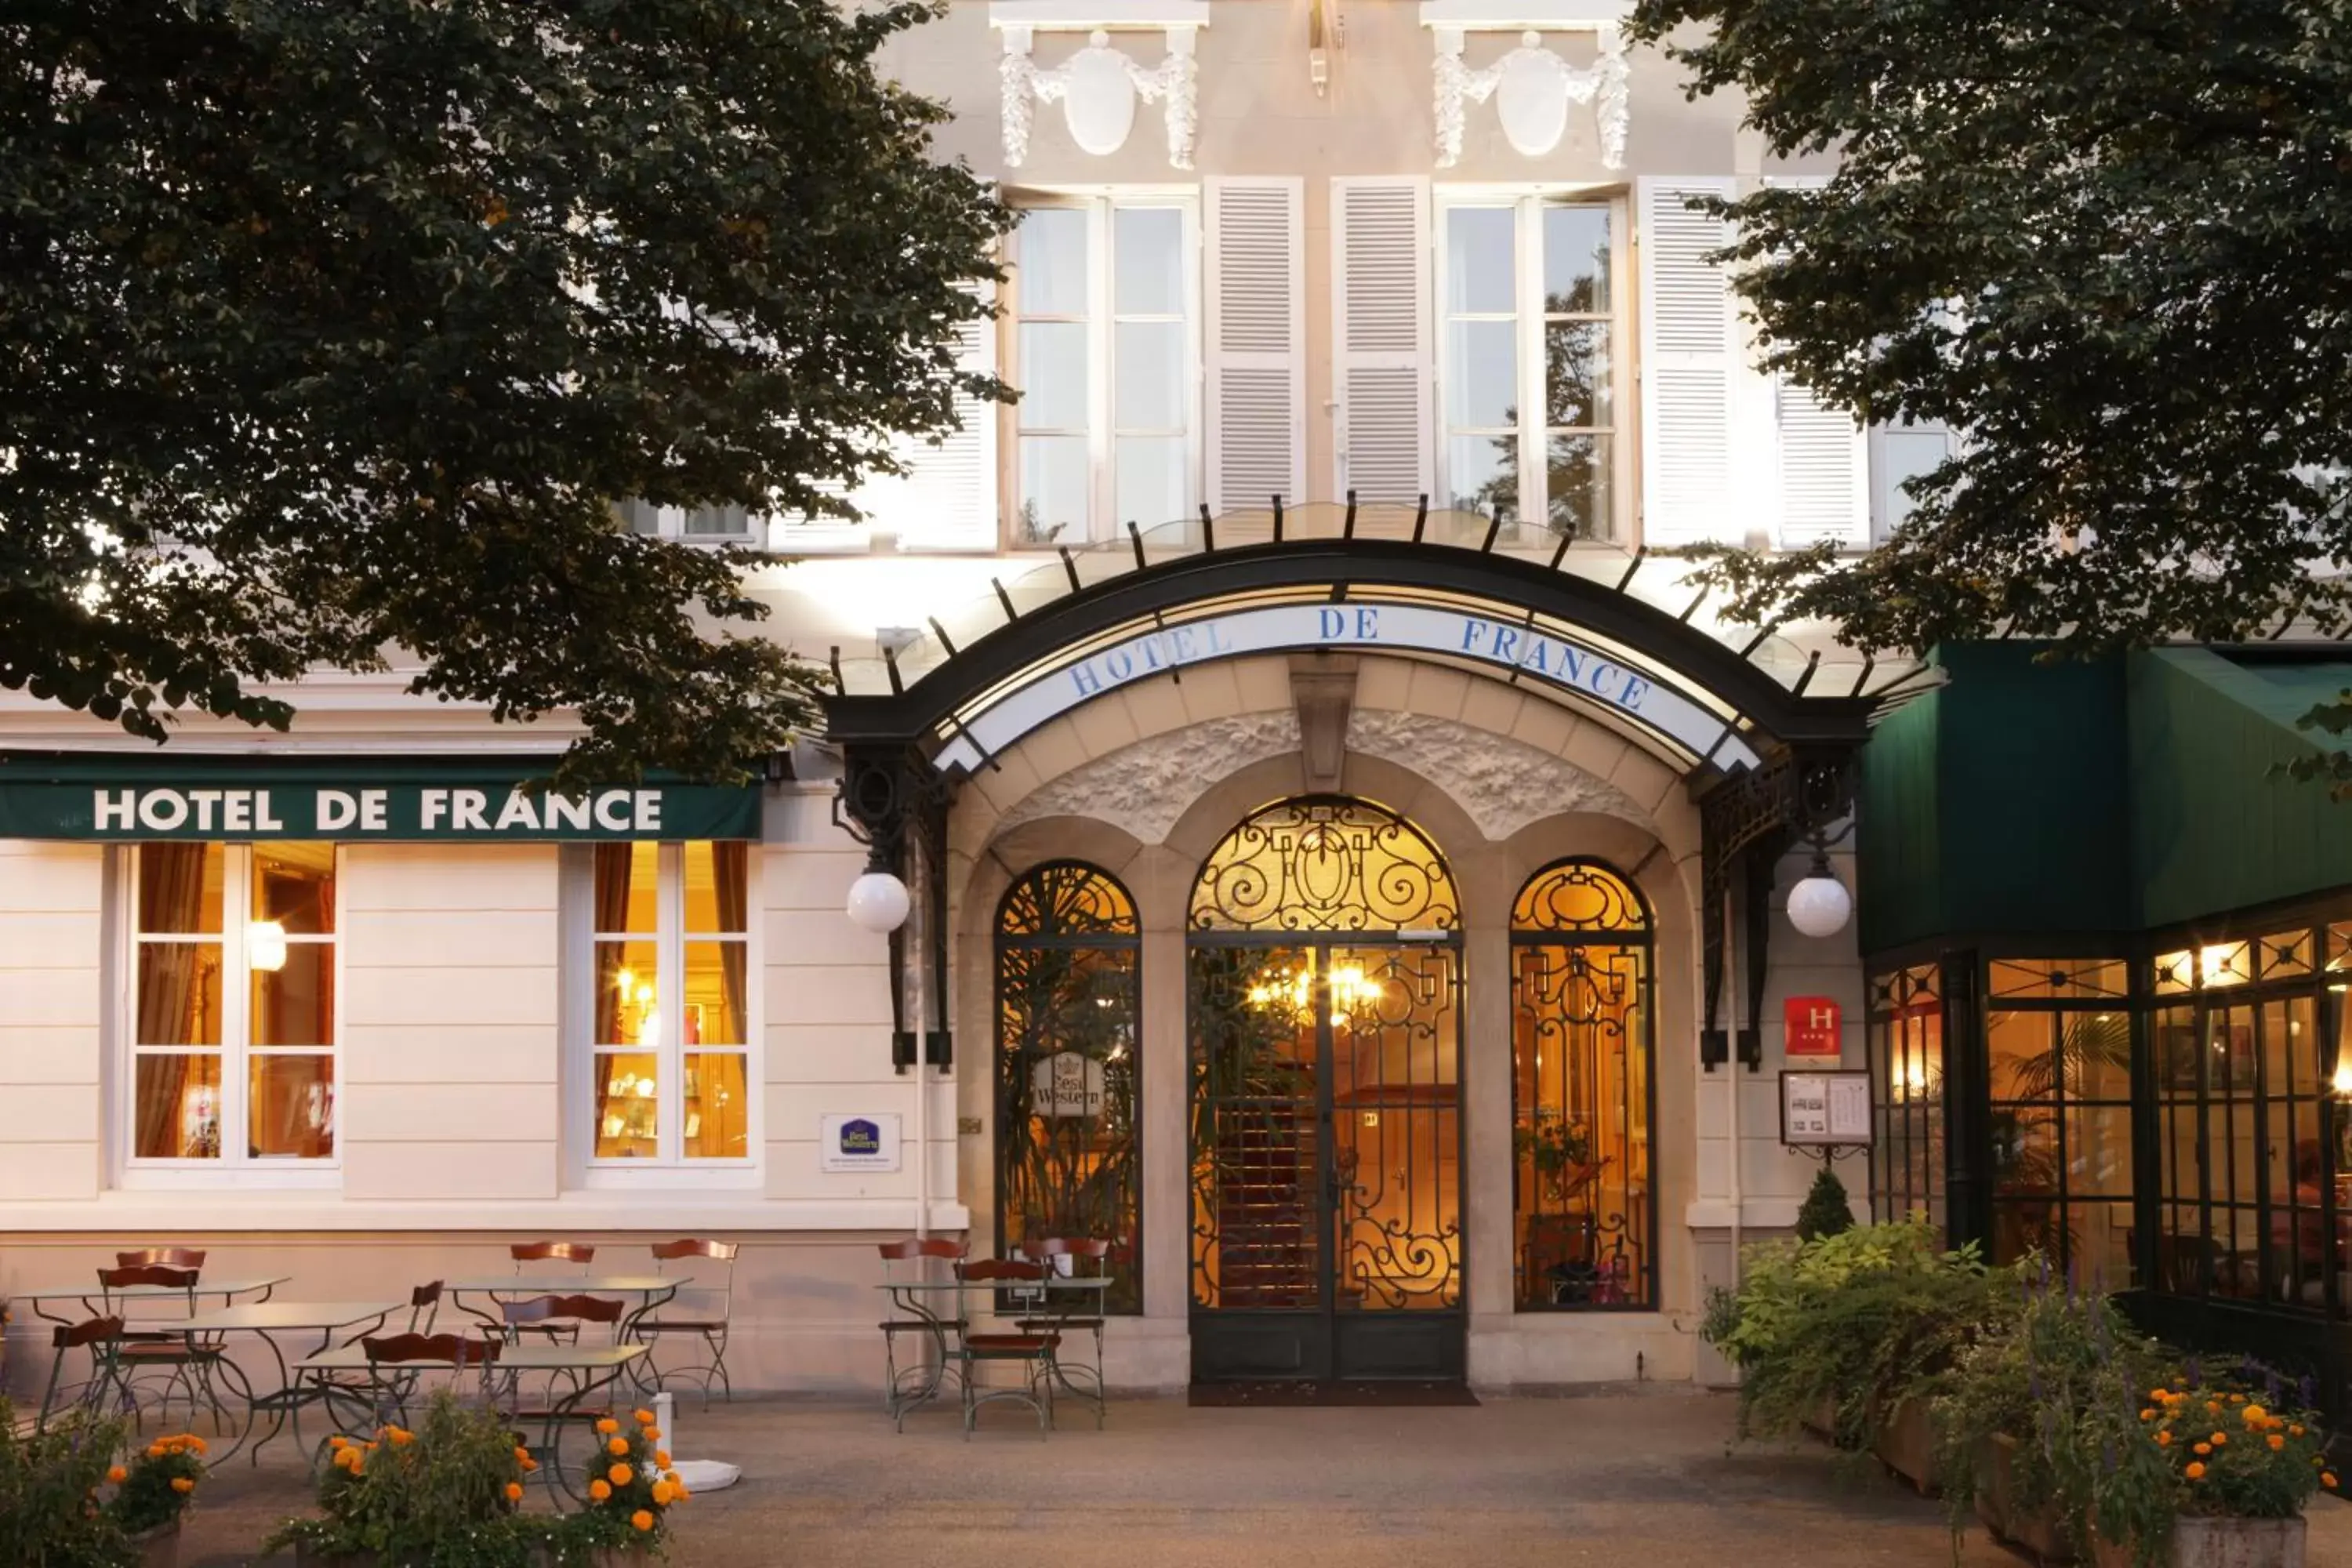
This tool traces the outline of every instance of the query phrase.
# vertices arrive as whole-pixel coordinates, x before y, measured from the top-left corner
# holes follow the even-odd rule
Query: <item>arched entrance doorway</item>
[[[1193,889],[1187,921],[1192,1208],[1191,1335],[1194,1379],[1462,1379],[1465,1370],[1460,1052],[1460,905],[1449,870],[1432,843],[1402,817],[1364,800],[1322,795],[1280,802],[1251,814],[1206,858]]]

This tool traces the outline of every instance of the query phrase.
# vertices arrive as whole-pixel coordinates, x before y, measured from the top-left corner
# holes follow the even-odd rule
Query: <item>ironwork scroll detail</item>
[[[1339,797],[1310,797],[1280,803],[1254,814],[1221,843],[1202,868],[1192,901],[1189,923],[1195,930],[1330,932],[1455,929],[1460,925],[1459,907],[1450,875],[1433,846],[1404,819],[1371,803]]]

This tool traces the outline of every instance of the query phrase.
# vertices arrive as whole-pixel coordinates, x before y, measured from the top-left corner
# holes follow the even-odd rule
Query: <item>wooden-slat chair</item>
[[[223,1408],[212,1379],[226,1352],[218,1343],[195,1343],[184,1333],[156,1327],[162,1319],[131,1320],[123,1310],[125,1301],[139,1300],[120,1294],[137,1286],[184,1291],[183,1317],[195,1315],[198,1270],[156,1264],[103,1268],[97,1271],[106,1312],[137,1325],[121,1332],[114,1353],[119,1381],[131,1400],[134,1421],[143,1428],[143,1415],[137,1405],[133,1382],[141,1373],[158,1369],[168,1373],[157,1404],[159,1415],[167,1415],[173,1387],[184,1389],[193,1423],[199,1394],[211,1412],[215,1433],[223,1431]]]
[[[947,1316],[898,1315],[908,1310],[908,1303],[894,1294],[891,1299],[891,1315],[877,1325],[886,1342],[885,1410],[901,1428],[906,1409],[936,1392],[939,1380],[953,1368],[961,1376],[961,1367],[954,1360],[954,1342],[969,1326],[959,1307]],[[886,1285],[900,1283],[897,1271],[905,1268],[908,1279],[919,1279],[926,1258],[940,1258],[957,1266],[969,1255],[967,1243],[949,1237],[905,1238],[877,1245]],[[901,1370],[896,1360],[896,1340],[899,1334],[916,1334],[942,1342],[942,1363],[935,1370],[923,1361]]]
[[[34,1426],[44,1427],[52,1414],[76,1408],[94,1414],[107,1414],[118,1398],[128,1399],[127,1390],[121,1390],[117,1353],[122,1340],[123,1320],[118,1316],[100,1316],[74,1325],[58,1324],[52,1331],[53,1357],[49,1375]],[[77,1351],[88,1352],[90,1362],[88,1378],[79,1383],[65,1382],[65,1369],[68,1356]]]
[[[574,1266],[584,1275],[596,1256],[594,1244],[568,1241],[546,1240],[509,1245],[509,1254],[519,1276],[533,1264],[555,1264]],[[527,1331],[552,1340],[577,1343],[580,1327],[579,1323],[556,1321],[532,1325]],[[513,1336],[510,1319],[509,1338]]]
[[[1041,1436],[1051,1427],[1054,1378],[1052,1368],[1061,1336],[1051,1332],[1014,1331],[967,1331],[961,1333],[957,1353],[961,1365],[964,1426],[967,1441],[976,1426],[978,1408],[984,1404],[1009,1401],[1025,1403],[1037,1412]],[[1045,1267],[1029,1261],[986,1258],[959,1264],[958,1278],[966,1284],[1019,1290],[1024,1285],[1035,1288],[1041,1297]],[[1012,1363],[1024,1367],[1023,1385],[979,1391],[979,1366],[992,1363]]]
[[[1099,1429],[1108,1413],[1103,1374],[1104,1300],[1099,1294],[1090,1300],[1074,1302],[1076,1311],[1056,1313],[1050,1296],[1041,1300],[1039,1313],[1018,1320],[1015,1327],[1022,1332],[1053,1335],[1058,1345],[1063,1335],[1090,1333],[1094,1351],[1091,1363],[1073,1363],[1056,1351],[1052,1370],[1064,1387],[1095,1405]],[[1046,1237],[1024,1247],[1050,1270],[1058,1269],[1055,1258],[1072,1258],[1072,1267],[1096,1276],[1105,1270],[1112,1244],[1105,1237]],[[1072,1382],[1071,1373],[1078,1373],[1084,1382]]]
[[[724,1362],[731,1317],[732,1279],[740,1244],[698,1238],[684,1238],[650,1247],[658,1274],[677,1271],[683,1277],[677,1294],[654,1314],[637,1320],[632,1333],[649,1343],[641,1384],[661,1390],[671,1376],[698,1380],[706,1409],[714,1379],[731,1403],[731,1389]],[[701,1339],[708,1361],[665,1370],[656,1360],[662,1338],[684,1335]]]

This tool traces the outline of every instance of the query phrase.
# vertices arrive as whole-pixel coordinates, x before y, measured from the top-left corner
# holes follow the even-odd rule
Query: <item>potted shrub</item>
[[[178,1519],[202,1474],[203,1440],[185,1435],[160,1439],[121,1459],[127,1429],[123,1421],[69,1415],[36,1432],[17,1433],[8,1402],[0,1399],[0,1563],[63,1568],[169,1568],[177,1562]]]
[[[2136,1335],[2106,1298],[2053,1288],[2045,1263],[2035,1261],[2037,1279],[2008,1331],[1981,1339],[1960,1358],[1934,1404],[1937,1468],[1956,1534],[1971,1510],[2000,1538],[2031,1551],[2046,1562],[2072,1561],[2090,1506],[2066,1458],[2080,1447],[2068,1438],[2102,1403],[2102,1391],[2121,1382],[2147,1384],[2166,1363],[2156,1342]]]
[[[1714,1299],[1703,1332],[1741,1372],[1739,1428],[1744,1436],[1772,1436],[1811,1426],[1850,1451],[1872,1450],[1923,1488],[1935,1480],[1927,1411],[1962,1350],[2014,1314],[2017,1294],[2012,1275],[1985,1268],[1972,1248],[1948,1253],[1924,1221],[1856,1226],[1804,1242],[1767,1244],[1748,1253],[1740,1289]]]
[[[108,1479],[114,1490],[104,1505],[126,1537],[139,1568],[176,1568],[182,1517],[204,1475],[205,1440],[192,1433],[156,1438],[109,1469]]]
[[[2207,1378],[2192,1363],[2147,1388],[2123,1387],[2079,1423],[2068,1446],[2074,1468],[2080,1476],[2080,1537],[2104,1568],[2301,1568],[2305,1561],[2305,1508],[2315,1492],[2337,1487],[2318,1420],[2274,1373],[2256,1363],[2242,1363],[2227,1375]]]
[[[520,1513],[527,1476],[538,1467],[495,1411],[467,1407],[446,1390],[435,1394],[415,1430],[387,1425],[367,1438],[332,1437],[329,1463],[318,1484],[319,1515],[286,1520],[263,1544],[265,1553],[291,1547],[303,1568],[530,1568],[537,1563],[579,1561],[562,1520]]]
[[[671,1468],[671,1456],[661,1447],[662,1434],[651,1411],[638,1409],[625,1421],[609,1417],[596,1424],[601,1447],[588,1461],[583,1479],[588,1500],[586,1508],[569,1521],[578,1540],[593,1549],[592,1563],[618,1564],[652,1555],[667,1555],[669,1511],[688,1500],[690,1494]]]

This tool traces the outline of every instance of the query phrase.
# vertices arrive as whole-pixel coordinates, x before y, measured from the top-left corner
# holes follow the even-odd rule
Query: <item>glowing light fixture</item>
[[[254,970],[273,973],[282,970],[288,959],[287,933],[282,924],[274,921],[255,921],[247,928],[247,942],[249,963]]]
[[[907,886],[898,877],[885,871],[868,871],[856,879],[847,895],[845,912],[853,923],[872,933],[884,934],[897,930],[905,922],[911,909],[911,899]]]

